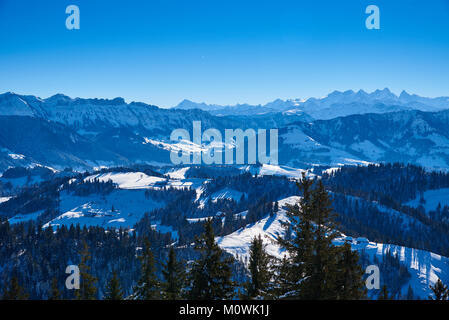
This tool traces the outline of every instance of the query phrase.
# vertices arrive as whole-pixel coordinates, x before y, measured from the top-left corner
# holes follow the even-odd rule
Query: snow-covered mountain
[[[405,111],[392,113],[355,115],[327,120],[320,120],[309,123],[300,123],[282,128],[280,134],[285,150],[289,149],[291,154],[282,160],[291,159],[290,164],[294,166],[297,158],[310,163],[330,164],[349,163],[351,158],[357,162],[398,162],[413,163],[432,168],[447,170],[449,163],[449,131],[447,130],[449,122],[449,110],[437,112]],[[289,153],[285,152],[280,156],[285,156]]]
[[[369,93],[362,90],[357,91],[349,90],[343,92],[339,91],[335,91],[322,98],[310,98],[305,100],[297,99],[292,99],[286,100],[278,99],[263,105],[256,105],[240,104],[232,106],[222,106],[213,104],[197,103],[187,100],[183,101],[174,108],[186,109],[201,109],[215,115],[249,115],[280,112],[302,111],[315,119],[329,119],[353,114],[376,113],[382,113],[406,110],[437,111],[443,110],[449,108],[449,97],[441,97],[433,98],[421,97],[415,94],[411,95],[404,91],[398,96],[393,93],[387,88]]]
[[[121,97],[112,100],[71,98],[60,94],[46,99],[9,93],[0,95],[0,172],[11,166],[32,166],[38,164],[58,168],[72,167],[78,169],[139,163],[156,164],[170,164],[170,151],[180,147],[170,140],[172,130],[181,128],[192,132],[193,121],[201,121],[203,133],[208,128],[218,129],[224,135],[224,129],[279,129],[279,163],[297,168],[305,168],[315,164],[336,166],[342,164],[364,164],[372,162],[398,162],[415,163],[427,167],[447,170],[449,166],[449,111],[427,111],[409,110],[415,108],[430,110],[446,107],[446,98],[429,99],[403,93],[398,97],[385,88],[369,94],[361,91],[334,92],[325,98],[302,101],[289,101],[285,111],[252,115],[240,115],[216,116],[202,110],[190,109],[191,104],[186,104],[186,109],[163,109],[142,103],[126,103]],[[333,119],[315,121],[309,114],[316,115],[320,112]],[[283,110],[283,104],[280,99],[269,105],[272,110]],[[188,148],[197,151],[206,150],[208,146],[197,146],[190,142]],[[350,115],[334,118],[330,114],[341,114],[339,110]]]

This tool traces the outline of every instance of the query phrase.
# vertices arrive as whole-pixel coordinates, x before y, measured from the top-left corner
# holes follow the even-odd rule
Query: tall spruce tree
[[[389,293],[387,286],[385,284],[383,285],[378,297],[378,300],[392,300],[392,298]]]
[[[448,300],[449,298],[449,290],[447,286],[439,279],[438,280],[433,286],[430,286],[431,291],[432,289],[433,295],[434,296],[430,296],[429,299],[434,300]]]
[[[288,258],[284,258],[282,265],[278,268],[278,294],[280,298],[317,300],[326,299],[361,299],[364,295],[362,277],[363,273],[358,264],[358,255],[350,253],[349,247],[336,247],[332,242],[338,235],[330,198],[320,179],[313,189],[314,181],[307,179],[303,173],[302,179],[296,184],[303,194],[297,206],[288,206],[287,212],[288,222],[284,224],[287,236],[278,239],[278,243],[288,252]]]
[[[141,276],[136,287],[134,289],[134,298],[142,300],[155,300],[160,298],[159,282],[156,276],[156,270],[155,265],[154,258],[148,238],[144,238],[144,244],[142,250],[142,254],[139,258],[141,265]]]
[[[58,287],[58,281],[56,277],[55,276],[52,280],[51,286],[49,294],[49,300],[60,300],[61,298],[61,294]]]
[[[359,256],[357,252],[351,250],[351,246],[346,242],[341,248],[340,246],[337,268],[338,266],[336,281],[337,279],[337,294],[336,299],[348,300],[361,299],[366,298],[366,292],[365,285],[363,282],[363,270],[361,266],[358,262],[359,260]]]
[[[270,273],[271,258],[265,250],[265,246],[261,237],[259,233],[259,237],[254,237],[251,243],[250,250],[249,266],[250,276],[249,282],[245,283],[245,293],[244,298],[252,299],[257,298],[263,298],[267,296],[271,278],[272,278],[271,271]]]
[[[93,300],[97,299],[97,289],[95,285],[97,283],[97,279],[91,274],[91,268],[89,264],[92,258],[91,257],[87,243],[83,241],[83,247],[80,252],[81,260],[79,265],[80,275],[80,289],[76,291],[75,295],[77,300]]]
[[[303,173],[302,179],[297,184],[298,189],[302,192],[302,197],[297,205],[287,205],[287,215],[288,221],[282,223],[285,230],[285,237],[278,237],[277,241],[280,246],[285,249],[288,254],[284,256],[281,262],[277,267],[276,285],[273,291],[273,295],[280,298],[291,299],[298,299],[300,296],[301,284],[306,275],[305,261],[310,261],[313,251],[313,245],[312,240],[313,236],[312,205],[312,189],[313,181],[308,180]]]
[[[25,291],[23,287],[19,284],[19,279],[15,276],[13,276],[8,284],[5,285],[2,297],[3,300],[26,300],[28,299],[28,295]]]
[[[212,219],[208,219],[204,225],[204,232],[200,237],[195,239],[195,248],[200,254],[200,258],[193,263],[189,276],[190,284],[191,287],[188,296],[190,299],[199,300],[216,300],[231,299],[233,296],[234,284],[231,278],[232,273],[231,266],[233,259],[229,257],[225,257],[224,253],[215,241],[215,238],[212,223]]]
[[[112,275],[112,277],[109,281],[106,286],[106,293],[104,299],[107,300],[123,300],[124,294],[118,277],[116,272],[114,271]]]
[[[162,297],[167,300],[176,300],[182,298],[183,289],[185,282],[185,273],[184,266],[181,262],[176,260],[176,254],[172,246],[169,252],[168,260],[163,266],[162,274],[164,280],[161,285],[162,289]]]

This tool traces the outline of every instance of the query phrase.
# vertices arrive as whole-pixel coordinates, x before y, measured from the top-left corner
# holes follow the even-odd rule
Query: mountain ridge
[[[173,109],[199,109],[221,116],[232,114],[247,115],[251,115],[263,113],[284,112],[290,110],[301,110],[316,119],[329,119],[333,117],[343,116],[356,113],[380,113],[392,111],[405,110],[438,111],[449,108],[449,97],[444,96],[440,97],[430,98],[408,93],[404,90],[398,96],[392,92],[387,88],[379,89],[369,93],[361,89],[357,91],[352,90],[340,91],[336,90],[321,98],[295,99],[289,99],[285,100],[279,99],[264,104],[252,105],[248,104],[224,105],[198,103],[185,99]],[[335,112],[334,108],[347,109]],[[350,105],[354,105],[353,107],[349,108]]]

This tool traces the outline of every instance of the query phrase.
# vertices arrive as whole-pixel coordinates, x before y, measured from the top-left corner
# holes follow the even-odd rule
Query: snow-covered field
[[[95,195],[84,197],[80,197],[63,193],[61,196],[60,209],[62,214],[49,222],[44,226],[57,226],[75,224],[79,224],[82,226],[86,226],[119,227],[130,228],[143,217],[145,213],[157,208],[163,207],[165,203],[159,202],[145,196],[145,190],[131,188],[129,189],[118,189],[105,196]]]
[[[134,189],[153,188],[157,183],[161,183],[167,180],[159,177],[149,176],[144,173],[140,172],[134,172],[118,173],[110,172],[112,173],[99,174],[90,176],[84,179],[87,181],[93,181],[95,178],[102,182],[106,182],[110,180],[114,183],[118,185],[119,188],[124,189]]]
[[[292,178],[300,178],[305,171],[309,177],[311,172],[305,170],[293,168],[288,166],[280,165],[263,164],[260,167],[246,166],[241,167],[241,170],[249,172],[253,174],[264,175],[271,175],[284,176]]]

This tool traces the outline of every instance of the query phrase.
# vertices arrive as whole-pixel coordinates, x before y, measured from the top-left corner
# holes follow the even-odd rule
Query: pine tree
[[[280,265],[277,266],[276,286],[273,291],[274,295],[283,298],[297,299],[300,295],[301,285],[306,273],[304,261],[310,261],[313,251],[312,242],[313,224],[312,219],[311,204],[312,200],[311,189],[313,182],[303,175],[302,179],[296,184],[303,195],[299,202],[299,206],[295,206],[287,205],[287,214],[288,222],[282,223],[285,230],[285,236],[277,239],[279,245],[287,251],[289,255],[284,257]]]
[[[283,263],[278,270],[278,293],[281,298],[317,300],[324,299],[361,299],[364,295],[362,276],[364,274],[358,264],[358,255],[351,252],[349,247],[336,247],[332,242],[338,235],[330,198],[320,179],[313,190],[314,182],[306,178],[304,173],[302,179],[296,184],[303,194],[298,206],[289,206],[287,211],[288,223],[284,224],[287,236],[278,239],[278,243],[289,253],[289,257],[284,259]]]
[[[204,232],[200,237],[195,240],[195,248],[200,254],[200,258],[194,262],[190,272],[189,277],[191,288],[189,292],[189,298],[196,300],[214,300],[231,299],[233,296],[233,283],[231,279],[232,272],[231,269],[232,258],[225,257],[223,252],[215,241],[214,233],[212,225],[212,220],[208,219],[204,225]]]
[[[107,300],[123,300],[123,298],[124,294],[119,280],[116,272],[114,270],[113,274],[112,278],[111,278],[106,286],[106,293],[104,299]]]
[[[245,285],[246,292],[244,298],[250,298],[265,297],[269,288],[269,284],[272,277],[270,271],[271,258],[270,257],[265,250],[265,246],[259,233],[259,237],[254,237],[251,243],[250,250],[249,267],[250,275],[250,279]]]
[[[363,281],[363,268],[358,264],[359,256],[357,252],[351,250],[351,246],[346,242],[342,247],[339,248],[338,265],[337,278],[336,276],[337,284],[337,294],[336,298],[346,300],[363,299],[366,295],[366,290]]]
[[[25,293],[24,288],[20,286],[18,279],[15,275],[11,279],[9,284],[5,285],[2,297],[3,300],[26,300],[28,299],[28,295],[29,294]]]
[[[59,300],[61,299],[61,295],[58,286],[58,281],[56,277],[55,276],[52,280],[51,288],[50,291],[49,296],[49,300]]]
[[[338,274],[337,258],[339,249],[331,243],[337,236],[336,229],[336,225],[333,220],[333,214],[331,206],[331,201],[328,194],[323,185],[321,180],[319,180],[317,188],[312,191],[311,212],[312,221],[314,222],[312,235],[313,253],[310,260],[305,262],[306,277],[302,283],[301,296],[306,299],[337,299],[338,295],[336,285]]]
[[[138,282],[137,286],[134,290],[134,294],[135,298],[143,300],[154,300],[160,298],[159,282],[156,276],[156,270],[155,265],[154,258],[148,238],[144,238],[144,245],[142,250],[142,254],[139,258],[141,265],[141,276]]]
[[[432,290],[434,297],[430,296],[429,299],[434,300],[448,300],[449,298],[449,290],[447,286],[443,284],[443,283],[439,278],[438,281],[432,286],[430,286],[431,291]]]
[[[407,300],[413,300],[415,299],[413,290],[411,286],[409,285],[407,293]]]
[[[386,285],[384,284],[382,287],[381,291],[378,297],[378,300],[392,300],[392,297],[390,297],[388,290]]]
[[[90,274],[91,268],[89,265],[91,258],[88,246],[86,242],[83,242],[83,247],[81,251],[80,250],[81,261],[79,265],[80,275],[80,289],[76,291],[75,296],[76,294],[76,299],[81,300],[93,300],[97,299],[97,289],[95,285],[97,280],[94,276]]]
[[[185,278],[185,273],[183,264],[176,259],[176,255],[172,246],[170,250],[167,263],[163,265],[162,273],[164,280],[162,283],[162,295],[164,299],[169,300],[176,300],[182,298],[182,291],[184,286]]]

